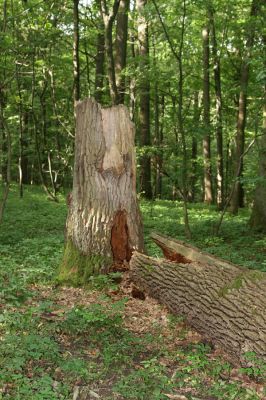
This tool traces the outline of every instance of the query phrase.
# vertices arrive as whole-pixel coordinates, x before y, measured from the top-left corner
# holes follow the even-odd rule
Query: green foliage
[[[106,308],[106,303],[105,305],[97,304],[93,304],[88,308],[75,308],[70,311],[66,316],[66,318],[62,325],[62,329],[67,331],[73,334],[88,333],[93,336],[97,330],[105,329],[107,328],[115,334],[115,332],[120,330],[122,322],[122,312],[126,301],[126,300],[119,301],[109,305],[109,308]]]
[[[255,392],[241,386],[241,382],[231,380],[232,366],[214,356],[210,347],[203,344],[189,344],[167,349],[160,322],[155,322],[153,333],[136,335],[126,328],[123,321],[127,306],[127,299],[113,301],[108,289],[114,289],[120,274],[100,275],[89,278],[86,290],[91,290],[96,302],[83,306],[76,304],[73,308],[58,306],[56,297],[61,289],[52,289],[47,299],[39,289],[45,292],[46,285],[53,285],[56,281],[56,272],[61,259],[64,242],[63,233],[67,208],[62,200],[58,203],[49,202],[38,188],[26,188],[24,198],[20,200],[14,186],[11,191],[3,224],[0,228],[1,303],[4,309],[0,317],[0,387],[2,400],[52,400],[69,399],[73,397],[73,388],[76,382],[91,387],[100,387],[108,382],[108,392],[104,398],[113,400],[116,395],[123,399],[148,400],[167,399],[166,393],[174,395],[183,390],[189,398],[206,398],[244,400],[260,400]],[[227,216],[220,237],[212,237],[212,227],[217,217],[216,209],[198,204],[190,207],[194,243],[213,253],[251,267],[261,269],[265,245],[265,237],[258,234],[252,237],[246,227],[248,213],[244,212],[235,218]],[[153,255],[160,255],[160,251],[150,241],[148,232],[155,230],[177,237],[183,237],[182,208],[180,202],[160,201],[142,202],[147,249]],[[252,354],[247,354],[246,367],[240,371],[260,382],[264,379],[265,365]],[[180,322],[183,326],[183,319],[177,316],[169,316],[169,334],[180,341],[189,342],[187,327],[175,328]],[[260,271],[250,271],[252,278],[258,279]]]
[[[122,278],[122,274],[119,272],[115,272],[107,274],[102,275],[102,274],[95,276],[91,276],[89,280],[88,287],[92,289],[100,290],[104,290],[107,288],[113,290],[117,290],[118,286],[117,282],[120,282]]]
[[[221,231],[219,236],[214,236],[214,229],[219,218],[219,214],[213,206],[208,206],[198,203],[189,205],[190,224],[193,237],[190,242],[205,251],[239,265],[256,270],[265,271],[265,264],[266,260],[265,255],[266,248],[265,235],[261,233],[256,233],[250,230],[248,225],[248,221],[250,217],[250,211],[245,209],[240,211],[238,216],[233,216],[228,213],[225,216]],[[145,242],[150,254],[154,256],[162,256],[161,252],[148,236],[151,231],[156,231],[183,240],[187,240],[184,233],[183,214],[183,207],[182,202],[162,200],[157,200],[152,202],[142,201],[142,211],[144,216]]]
[[[141,362],[139,368],[120,380],[115,385],[113,389],[125,398],[127,399],[152,400],[156,400],[167,399],[167,397],[162,393],[171,391],[172,386],[169,378],[166,373],[166,369],[161,365],[156,358],[152,358]]]
[[[266,379],[266,364],[263,360],[259,359],[255,353],[253,352],[248,352],[245,354],[244,361],[245,363],[251,365],[249,366],[241,369],[242,372],[252,377],[260,380],[261,379],[262,381]]]

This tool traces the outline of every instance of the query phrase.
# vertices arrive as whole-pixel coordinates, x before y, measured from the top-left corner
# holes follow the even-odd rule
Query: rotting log
[[[143,251],[143,238],[141,218],[137,201],[136,190],[136,168],[134,136],[135,132],[134,125],[131,121],[126,107],[122,105],[114,106],[110,108],[102,108],[94,99],[87,99],[77,104],[76,111],[75,157],[74,166],[73,189],[68,198],[68,215],[66,225],[66,234],[65,249],[59,272],[59,281],[68,282],[74,284],[84,284],[93,274],[109,272],[114,265],[123,265],[128,263],[134,250]]]
[[[258,358],[266,362],[266,315],[265,311],[266,299],[266,274],[262,272],[249,270],[226,262],[202,252],[191,246],[164,236],[153,234],[153,238],[164,250],[165,255],[170,257],[173,261],[152,258],[135,251],[130,262],[131,277],[133,282],[146,293],[168,307],[171,312],[185,316],[188,323],[206,338],[226,351],[235,362],[245,362],[245,353],[254,352]]]

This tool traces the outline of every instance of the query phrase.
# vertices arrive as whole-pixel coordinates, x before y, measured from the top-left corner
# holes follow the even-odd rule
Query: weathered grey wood
[[[157,299],[174,313],[184,315],[188,323],[207,338],[227,351],[235,361],[243,361],[246,352],[254,351],[258,357],[266,361],[266,315],[265,311],[266,299],[266,274],[261,272],[248,270],[226,263],[222,264],[218,262],[206,263],[205,255],[198,255],[202,262],[192,262],[183,264],[161,259],[152,258],[135,251],[130,262],[131,277],[133,282],[142,290],[149,295]],[[185,254],[195,258],[195,248],[194,251]]]
[[[69,200],[69,210],[66,227],[66,248],[61,268],[60,275],[63,280],[70,278],[76,274],[90,275],[94,272],[107,271],[112,264],[128,262],[134,249],[143,250],[143,239],[141,219],[136,194],[136,169],[134,135],[135,133],[134,126],[130,119],[128,111],[125,106],[120,105],[109,108],[102,108],[94,99],[88,99],[77,104],[74,175],[73,180],[73,190]]]
[[[237,268],[241,270],[245,269],[243,267],[235,265],[234,264],[207,253],[187,243],[180,240],[174,239],[164,235],[152,232],[150,236],[154,241],[162,250],[166,259],[173,261],[179,261],[184,263],[195,262],[220,266],[231,269],[232,267]]]

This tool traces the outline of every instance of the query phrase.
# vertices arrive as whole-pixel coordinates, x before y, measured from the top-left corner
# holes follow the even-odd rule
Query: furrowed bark
[[[101,272],[108,272],[115,265],[126,265],[130,259],[134,249],[143,249],[142,225],[136,195],[136,166],[134,144],[134,126],[130,119],[128,110],[122,105],[104,109],[91,98],[77,104],[77,120],[75,142],[75,156],[73,190],[69,200],[69,210],[66,227],[66,242],[65,251],[60,271],[60,280],[78,284],[85,283],[90,276]]]
[[[178,261],[173,262],[163,259],[152,258],[135,251],[130,262],[131,276],[134,283],[148,294],[157,299],[174,313],[185,315],[188,323],[209,340],[226,350],[235,362],[244,362],[246,352],[255,352],[258,358],[266,361],[266,317],[265,313],[266,293],[266,273],[248,270],[223,261],[203,253],[198,253],[196,248],[185,245],[183,250],[181,242],[172,241],[171,239],[158,235],[156,242],[160,241],[166,252],[167,247],[171,258]],[[192,261],[197,259],[201,262]]]

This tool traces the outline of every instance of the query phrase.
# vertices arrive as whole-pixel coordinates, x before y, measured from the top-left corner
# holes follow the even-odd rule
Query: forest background
[[[153,230],[189,241],[207,251],[240,265],[265,272],[266,229],[265,38],[265,6],[262,0],[148,0],[94,0],[0,0],[0,240],[0,353],[0,398],[34,400],[72,399],[84,393],[92,398],[145,400],[190,399],[212,399],[257,400],[265,398],[265,365],[253,352],[246,354],[246,365],[235,365],[188,327],[183,317],[171,315],[154,300],[141,301],[131,296],[125,281],[120,287],[121,273],[90,277],[84,289],[58,286],[58,267],[62,259],[67,208],[65,198],[72,186],[75,130],[75,104],[86,97],[93,97],[104,106],[123,104],[128,107],[136,128],[137,183],[144,225],[145,245],[148,253],[158,258],[161,254],[148,235]]]
[[[129,108],[131,116],[136,126],[136,141],[138,160],[138,189],[141,196],[148,198],[178,199],[187,202],[203,202],[216,205],[219,210],[229,206],[232,213],[237,214],[239,207],[254,205],[251,224],[265,230],[265,116],[263,121],[265,106],[265,34],[263,30],[265,8],[261,0],[231,2],[223,1],[143,1],[129,2],[129,0],[84,2],[80,1],[1,1],[1,65],[0,107],[1,180],[8,188],[10,181],[18,181],[22,197],[24,184],[41,184],[50,198],[55,200],[59,189],[71,186],[72,176],[74,132],[74,103],[80,99],[91,96],[104,105],[125,103]]]

